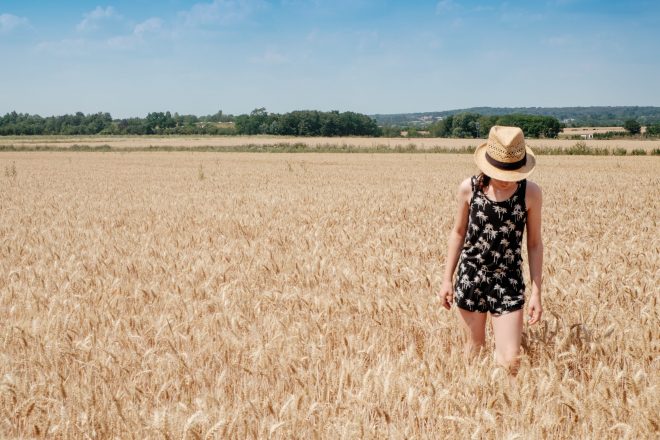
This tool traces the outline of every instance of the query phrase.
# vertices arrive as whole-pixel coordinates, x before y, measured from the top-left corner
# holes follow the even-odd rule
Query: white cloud
[[[112,6],[108,6],[104,8],[98,5],[94,10],[84,14],[84,19],[75,27],[79,31],[90,31],[95,30],[99,28],[99,23],[105,20],[112,18],[117,18],[118,16],[116,12]]]
[[[142,36],[146,34],[156,32],[161,30],[163,23],[161,19],[156,17],[152,17],[136,25],[134,28],[133,34],[137,36]]]
[[[44,52],[60,56],[68,56],[85,55],[90,53],[108,49],[115,50],[131,50],[144,43],[146,38],[150,35],[161,31],[163,27],[163,21],[157,17],[152,17],[134,26],[132,32],[124,35],[118,35],[105,39],[79,38],[50,41],[44,41],[35,46],[38,52]]]
[[[502,7],[500,15],[500,20],[510,26],[512,25],[518,27],[528,26],[531,23],[543,21],[548,17],[544,13],[538,12],[533,12],[522,9],[513,9],[506,7]]]
[[[478,5],[469,10],[472,12],[478,13],[495,11],[497,9],[493,6],[487,5]]]
[[[436,14],[440,14],[451,11],[457,8],[457,3],[453,0],[440,0],[436,5]]]
[[[8,13],[0,14],[0,33],[8,33],[14,30],[22,27],[26,27],[29,25],[29,21],[23,17],[19,17]]]
[[[152,34],[160,31],[163,26],[163,21],[157,17],[152,17],[134,26],[132,34],[126,35],[121,35],[110,38],[106,41],[106,45],[111,48],[123,50],[132,49],[144,42],[144,38],[149,34]]]
[[[231,24],[242,21],[255,12],[265,7],[265,2],[261,0],[215,0],[210,3],[196,3],[190,10],[181,12],[180,15],[183,18],[185,25],[193,27],[202,25],[219,24]]]

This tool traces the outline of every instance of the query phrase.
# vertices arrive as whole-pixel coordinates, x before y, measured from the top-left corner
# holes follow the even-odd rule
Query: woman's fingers
[[[529,312],[530,318],[528,322],[531,325],[536,324],[540,319],[542,314],[542,310],[539,306],[533,305],[530,306],[530,310]]]
[[[445,309],[450,310],[452,302],[453,302],[453,292],[450,291],[446,291],[441,293],[442,304]]]
[[[528,311],[529,315],[528,324],[531,325],[535,323],[535,307],[534,305],[530,305],[529,312]]]
[[[542,310],[539,306],[536,310],[536,316],[535,323],[539,322],[541,319],[542,314]]]
[[[453,297],[453,293],[451,291],[445,290],[441,290],[438,292],[438,296],[441,302],[441,304],[445,309],[449,310],[451,306],[451,302]]]

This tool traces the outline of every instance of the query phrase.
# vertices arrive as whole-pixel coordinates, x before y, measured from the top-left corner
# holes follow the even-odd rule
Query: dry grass
[[[0,146],[29,147],[41,146],[52,147],[69,147],[80,145],[95,147],[108,146],[112,148],[127,149],[138,147],[190,147],[229,147],[251,145],[304,144],[313,147],[339,146],[370,147],[387,146],[393,148],[403,148],[413,145],[420,150],[436,148],[452,148],[475,147],[486,140],[472,139],[438,138],[385,138],[337,137],[333,138],[321,137],[254,136],[175,136],[171,137],[153,136],[118,137],[88,136],[65,137],[53,136],[28,136],[26,137],[0,137]],[[583,141],[588,148],[606,148],[610,150],[623,148],[630,152],[634,149],[641,149],[647,152],[660,148],[660,140],[598,140],[591,139]],[[529,139],[528,142],[533,149],[554,148],[570,148],[576,144],[576,140],[562,139]]]
[[[559,135],[559,137],[577,136],[581,135],[596,134],[604,134],[609,132],[620,133],[625,133],[628,131],[626,129],[620,126],[610,126],[608,127],[572,127],[564,128]],[[646,133],[646,127],[642,125],[641,129],[641,133]]]
[[[7,438],[593,438],[657,438],[660,409],[659,250],[660,160],[655,157],[541,157],[534,179],[545,189],[545,320],[540,326],[525,329],[523,366],[517,384],[509,385],[504,372],[493,365],[491,352],[469,365],[463,362],[457,316],[440,308],[434,294],[439,285],[457,183],[474,171],[469,155],[214,154],[182,153],[2,153],[0,167],[15,164],[15,176],[0,176],[0,311],[0,437]]]
[[[577,135],[598,134],[604,134],[610,132],[620,132],[624,133],[627,131],[625,128],[618,126],[610,126],[608,127],[569,127],[565,128],[561,131],[560,136],[573,136]]]

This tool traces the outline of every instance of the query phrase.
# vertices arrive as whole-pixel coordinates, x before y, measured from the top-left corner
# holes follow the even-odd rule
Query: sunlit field
[[[0,438],[238,438],[394,438],[437,439],[658,438],[660,397],[660,233],[660,157],[540,156],[533,178],[544,189],[544,320],[524,330],[522,369],[514,383],[494,364],[492,348],[471,363],[464,362],[457,310],[444,311],[437,300],[458,183],[477,171],[469,154],[339,154],[2,152],[0,160]]]
[[[334,146],[360,148],[369,148],[384,147],[393,149],[414,147],[419,150],[444,149],[457,149],[475,147],[484,142],[485,139],[429,138],[381,138],[359,137],[303,137],[269,136],[133,136],[28,136],[0,137],[0,148],[67,148],[81,146],[94,148],[107,147],[114,149],[165,148],[188,148],[192,149],[205,147],[214,148],[240,147],[260,145],[304,145],[314,148]],[[612,152],[617,149],[623,149],[630,153],[633,150],[641,150],[649,154],[654,150],[660,150],[660,139],[652,140],[619,139],[610,140],[587,139],[582,141],[587,149],[606,149]],[[537,151],[560,148],[568,149],[576,145],[577,140],[565,139],[527,139],[528,144]],[[585,129],[569,134],[573,135],[591,132]]]

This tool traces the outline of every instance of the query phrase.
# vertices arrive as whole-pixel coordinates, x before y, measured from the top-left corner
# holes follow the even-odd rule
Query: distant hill
[[[584,126],[622,126],[625,120],[634,119],[643,125],[655,123],[660,123],[660,107],[649,106],[645,107],[635,106],[595,106],[591,107],[477,107],[444,111],[415,113],[389,114],[380,114],[370,115],[380,125],[425,125],[447,116],[466,112],[477,113],[487,116],[491,115],[524,114],[547,116],[552,116],[569,126],[579,127]]]

